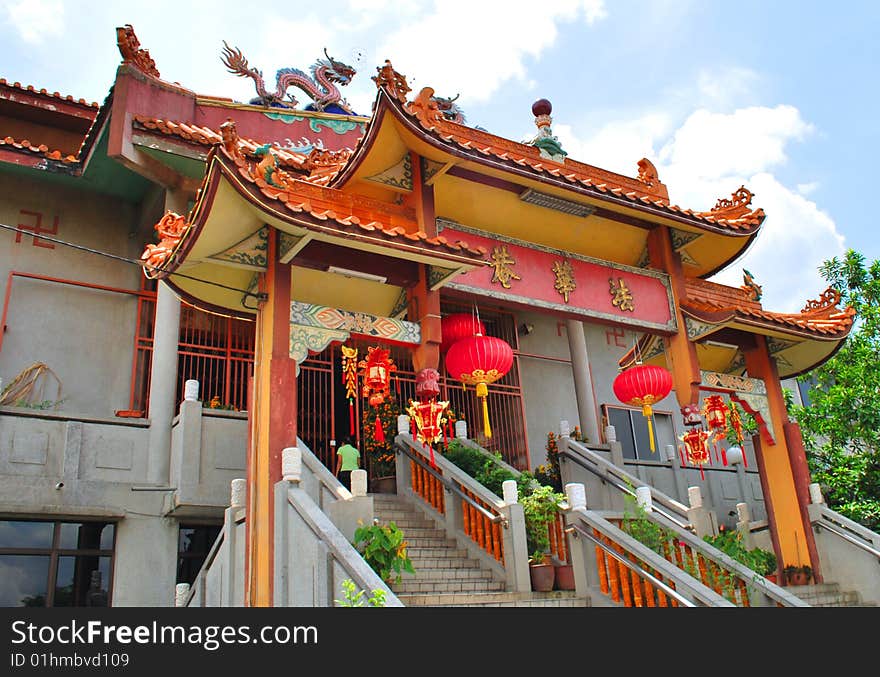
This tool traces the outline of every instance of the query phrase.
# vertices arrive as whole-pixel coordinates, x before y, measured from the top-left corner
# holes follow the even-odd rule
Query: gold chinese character
[[[631,292],[626,285],[622,278],[618,278],[617,283],[615,283],[613,278],[609,278],[610,292],[612,299],[611,304],[623,311],[634,311],[633,297]]]
[[[554,262],[552,269],[556,277],[555,286],[556,291],[562,295],[567,304],[569,300],[569,294],[576,289],[576,284],[573,275],[573,270],[571,265],[567,260]]]
[[[509,289],[511,288],[510,280],[520,280],[521,278],[513,272],[512,267],[516,262],[509,253],[504,245],[494,248],[491,257],[490,263],[494,270],[494,273],[491,282],[499,282],[504,288]]]

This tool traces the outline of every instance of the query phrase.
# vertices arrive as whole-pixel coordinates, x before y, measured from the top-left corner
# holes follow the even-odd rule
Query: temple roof
[[[349,164],[341,170],[332,185],[345,185],[375,140],[385,111],[389,111],[409,129],[449,153],[550,184],[638,210],[670,217],[716,233],[737,236],[750,235],[756,232],[766,216],[761,208],[750,209],[751,194],[742,187],[732,199],[722,199],[710,210],[698,211],[670,204],[667,188],[659,179],[652,163],[644,157],[638,164],[639,174],[635,179],[567,158],[551,159],[537,146],[510,140],[450,120],[438,106],[432,88],[425,86],[411,102],[405,96],[410,90],[404,78],[386,62],[375,79],[379,90],[373,117]]]
[[[808,301],[799,313],[784,313],[765,310],[760,303],[760,289],[746,276],[746,284],[738,288],[698,279],[688,278],[685,287],[687,296],[679,301],[690,340],[697,344],[701,368],[711,371],[739,374],[746,368],[738,343],[750,335],[765,335],[771,355],[776,359],[780,377],[785,378],[793,377],[817,367],[833,355],[848,335],[854,322],[855,310],[850,307],[840,308],[840,293],[830,287],[817,299]],[[645,334],[638,344],[619,360],[619,367],[625,368],[635,363],[637,355],[647,362],[661,363],[665,361],[663,341],[660,337]]]
[[[209,153],[207,171],[195,204],[187,218],[169,213],[155,226],[162,240],[156,245],[148,245],[143,257],[148,276],[166,278],[183,296],[206,308],[241,314],[254,311],[242,295],[222,289],[208,289],[189,278],[217,281],[243,289],[251,275],[266,268],[264,225],[277,227],[285,240],[279,256],[299,269],[326,272],[336,264],[347,261],[346,268],[361,270],[390,283],[371,291],[385,294],[385,305],[375,310],[379,314],[390,314],[394,302],[406,286],[415,282],[412,264],[425,263],[442,272],[443,279],[485,264],[485,250],[439,236],[431,237],[419,229],[413,209],[309,183],[283,167],[274,148],[239,139],[231,120],[221,128],[221,140]],[[296,167],[320,172],[320,152],[313,152],[302,162],[292,162]],[[312,272],[307,284],[321,286]],[[201,139],[205,133],[185,132]]]

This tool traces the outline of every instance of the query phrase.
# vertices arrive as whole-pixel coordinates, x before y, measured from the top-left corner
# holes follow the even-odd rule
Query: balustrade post
[[[587,539],[578,536],[574,531],[569,538],[571,563],[575,582],[575,591],[578,596],[589,596],[594,600],[602,599],[602,595],[590,593],[599,590],[599,574],[594,544]],[[566,528],[578,522],[578,515],[586,512],[587,508],[586,492],[584,484],[578,483],[567,483],[564,488],[569,508],[564,514],[564,522]]]
[[[189,583],[178,583],[175,588],[175,607],[185,607],[191,588]]]
[[[751,519],[748,504],[744,502],[736,503],[737,522],[736,525],[737,530],[741,536],[744,546],[750,550],[756,546],[750,529]]]
[[[502,491],[504,502],[501,512],[507,519],[507,527],[502,530],[504,563],[508,589],[517,592],[531,592],[531,581],[529,569],[529,556],[525,525],[525,520],[522,506],[518,501],[518,492],[515,480],[505,480],[502,485]]]
[[[408,495],[412,493],[412,487],[411,464],[408,456],[395,450],[396,486],[396,493],[399,495]],[[409,416],[402,415],[398,417],[398,435],[395,441],[405,445],[407,440],[412,440],[409,428]]]
[[[700,487],[696,486],[692,486],[688,488],[688,497],[690,506],[687,512],[688,519],[690,523],[694,528],[694,532],[697,537],[702,538],[705,536],[714,536],[718,534],[718,530],[717,519],[714,512],[709,510],[704,507],[702,495]]]

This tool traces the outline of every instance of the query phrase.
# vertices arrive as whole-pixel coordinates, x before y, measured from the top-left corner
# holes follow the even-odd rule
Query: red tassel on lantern
[[[379,413],[377,411],[374,427],[374,438],[377,443],[382,444],[386,441],[384,431]]]
[[[652,405],[666,397],[672,391],[672,375],[668,370],[658,366],[637,364],[620,373],[613,382],[613,389],[616,396],[622,403],[642,407],[642,414],[648,421],[648,428],[651,453],[656,450],[652,423],[653,417]]]

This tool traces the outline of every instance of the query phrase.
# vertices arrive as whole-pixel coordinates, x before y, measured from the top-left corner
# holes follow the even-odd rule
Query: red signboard
[[[445,287],[508,301],[521,305],[549,309],[568,314],[668,333],[676,332],[669,281],[667,274],[597,260],[506,238],[502,239],[444,226],[440,235],[451,241],[463,240],[473,247],[481,246],[487,250],[486,260],[491,264],[453,278]]]

